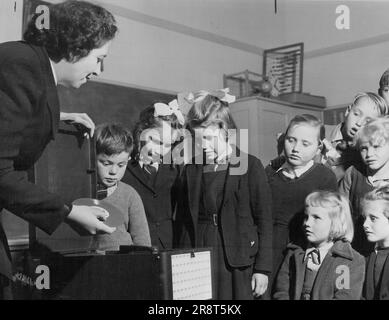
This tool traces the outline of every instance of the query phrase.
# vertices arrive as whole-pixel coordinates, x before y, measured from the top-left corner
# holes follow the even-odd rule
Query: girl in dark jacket
[[[202,92],[195,95],[195,103],[188,115],[188,126],[198,143],[199,155],[194,163],[186,165],[182,177],[182,194],[179,198],[179,209],[177,213],[178,232],[176,235],[180,246],[189,247],[213,247],[215,266],[214,278],[216,283],[214,299],[251,299],[255,296],[260,296],[267,290],[268,276],[272,267],[272,239],[271,196],[264,169],[259,159],[239,151],[231,142],[231,130],[236,128],[227,104],[234,99],[226,90],[220,90],[212,93]]]
[[[279,300],[357,300],[361,299],[365,270],[365,259],[350,246],[353,236],[353,225],[348,200],[338,193],[326,191],[319,191],[309,194],[305,201],[305,214],[304,227],[307,244],[303,247],[292,244],[288,245],[287,252],[276,279],[273,298]]]

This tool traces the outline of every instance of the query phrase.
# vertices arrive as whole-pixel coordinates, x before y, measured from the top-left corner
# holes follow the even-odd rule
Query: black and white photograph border
[[[364,1],[308,0],[99,0],[90,2],[112,12],[119,29],[101,66],[101,75],[87,77],[88,82],[80,89],[58,86],[58,96],[61,113],[85,113],[98,125],[109,122],[119,122],[133,130],[143,109],[157,102],[168,103],[182,94],[225,88],[237,99],[228,105],[229,111],[238,129],[237,139],[241,150],[259,159],[265,168],[284,151],[280,143],[290,121],[297,115],[308,114],[321,120],[327,133],[335,130],[339,123],[343,123],[355,96],[361,92],[378,92],[382,75],[389,67],[389,0]],[[61,226],[51,236],[7,209],[5,198],[0,201],[0,227],[5,231],[12,260],[12,298],[16,300],[75,299],[110,299],[111,295],[118,299],[141,300],[208,300],[209,304],[174,307],[170,304],[141,304],[147,316],[171,315],[182,319],[185,315],[241,315],[246,309],[235,302],[215,303],[216,266],[221,248],[202,247],[190,250],[152,247],[121,248],[121,255],[108,251],[83,253],[82,244],[92,242],[90,235],[86,242],[68,226]],[[41,156],[26,172],[29,181],[53,193],[59,193],[67,204],[79,198],[96,197],[97,187],[94,144],[79,137],[77,127],[60,125],[57,139],[50,143]],[[50,28],[50,5],[64,2],[60,0],[0,0],[0,44],[21,40],[30,20],[35,16],[37,28]],[[81,287],[87,277],[88,283],[99,282],[99,288]],[[127,277],[124,264],[131,265],[132,275]],[[345,272],[339,271],[341,286],[345,284]],[[74,187],[74,182],[85,172],[85,179]],[[271,293],[261,295],[263,300],[271,300]],[[242,128],[248,139],[239,140]],[[110,281],[99,281],[106,273]],[[0,177],[5,168],[1,159]],[[42,253],[38,258],[32,253],[38,251]],[[259,245],[252,240],[251,247]],[[57,252],[66,253],[66,258]]]

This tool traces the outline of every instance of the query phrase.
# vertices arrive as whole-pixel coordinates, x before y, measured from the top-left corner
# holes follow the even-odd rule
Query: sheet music
[[[211,251],[205,251],[201,252],[173,255],[171,256],[172,274],[173,300],[201,300],[212,299],[212,287],[211,264]]]

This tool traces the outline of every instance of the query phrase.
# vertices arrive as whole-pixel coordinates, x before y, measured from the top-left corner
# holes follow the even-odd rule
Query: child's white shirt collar
[[[225,151],[215,159],[216,164],[226,164],[233,151],[233,150],[230,144],[228,142]]]
[[[230,157],[233,151],[233,150],[230,144],[228,143],[225,151],[215,159],[215,165],[213,169],[213,171],[215,171],[216,172],[218,167],[221,165],[223,165],[227,164]]]
[[[298,178],[304,174],[306,172],[314,165],[314,161],[312,160],[311,159],[305,166],[301,168],[294,168],[286,161],[277,171],[277,172],[282,171],[283,174],[287,177],[293,179]]]
[[[158,162],[152,162],[154,163],[149,164],[149,165],[153,166],[158,172],[159,164]],[[145,163],[141,160],[138,161],[138,162],[141,168],[143,169],[144,165],[148,165],[147,163]]]
[[[118,186],[118,182],[117,184],[111,187],[108,187],[106,191],[107,191],[107,197],[108,197],[114,193]]]
[[[334,243],[333,241],[330,241],[318,248],[314,247],[309,247],[306,251],[304,256],[304,260],[305,262],[309,254],[313,251],[317,249],[319,251],[320,255],[320,261],[318,265],[313,263],[311,259],[308,259],[307,263],[307,267],[311,270],[316,271],[320,268],[325,257],[328,253],[331,248],[333,247]]]
[[[366,178],[368,183],[374,187],[376,188],[389,184],[389,173],[377,175],[370,175],[368,174]]]

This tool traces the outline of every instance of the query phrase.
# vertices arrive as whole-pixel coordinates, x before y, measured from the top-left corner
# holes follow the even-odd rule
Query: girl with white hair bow
[[[173,219],[176,200],[176,191],[179,173],[179,167],[172,163],[171,151],[177,140],[180,132],[184,125],[185,119],[179,108],[177,99],[167,104],[162,102],[156,103],[142,111],[138,122],[133,133],[134,139],[134,149],[132,154],[132,158],[129,162],[127,168],[123,181],[133,187],[139,194],[142,199],[148,221],[152,245],[162,249],[171,249],[173,246]]]

